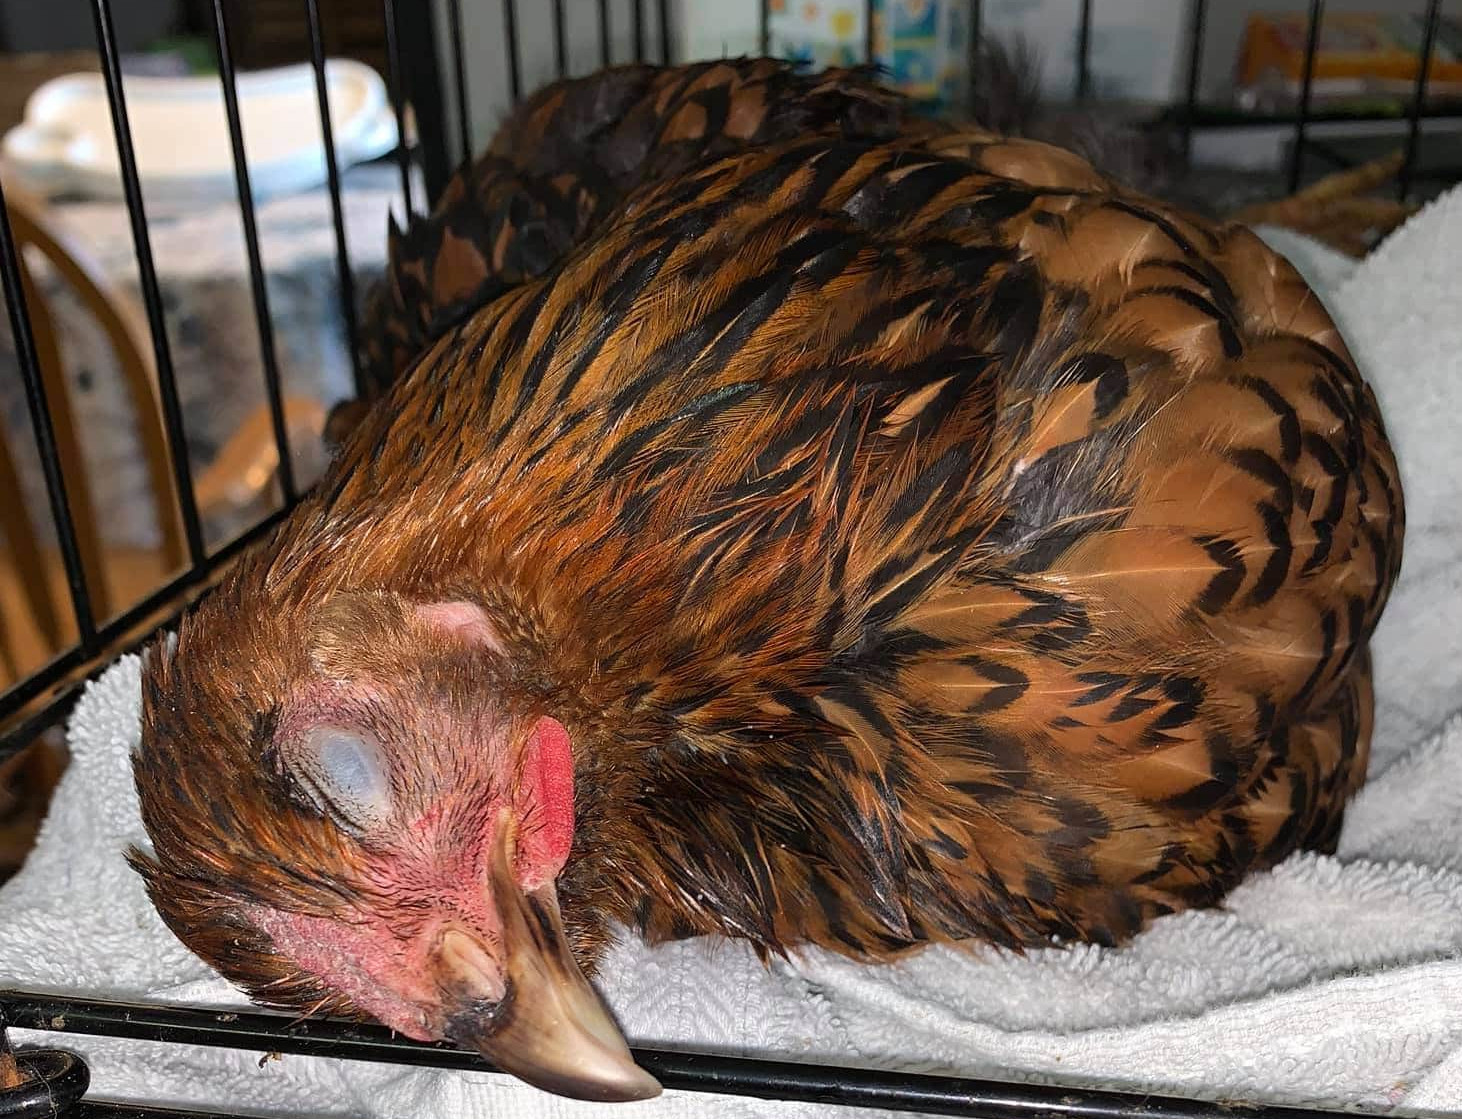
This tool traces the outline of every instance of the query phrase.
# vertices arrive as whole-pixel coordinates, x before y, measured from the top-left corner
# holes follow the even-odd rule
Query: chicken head
[[[221,760],[217,784],[187,790],[195,811],[218,817],[271,807],[275,825],[252,850],[204,851],[155,815],[148,822],[161,857],[134,856],[166,921],[188,944],[232,937],[241,948],[262,935],[277,975],[261,979],[255,953],[203,950],[227,972],[231,958],[241,963],[233,977],[268,1002],[272,989],[315,985],[333,1009],[360,1011],[418,1041],[449,1039],[539,1087],[588,1100],[636,1099],[658,1094],[658,1084],[633,1063],[625,1042],[574,958],[555,889],[574,839],[573,742],[561,721],[524,703],[503,703],[494,696],[520,694],[488,614],[468,600],[409,603],[395,596],[346,592],[315,609],[270,619],[277,657],[247,677],[259,690],[252,704],[160,705],[156,686],[145,714],[150,726],[191,718],[188,734],[151,734],[152,741],[244,749]],[[160,801],[160,782],[175,797],[179,768],[155,750],[137,772],[145,816]],[[220,904],[217,877],[226,862],[230,883],[251,882],[257,895],[229,911]],[[198,718],[204,709],[248,715],[243,734],[229,735],[228,717]],[[175,649],[167,647],[157,680],[172,679]],[[184,656],[200,647],[184,627]]]

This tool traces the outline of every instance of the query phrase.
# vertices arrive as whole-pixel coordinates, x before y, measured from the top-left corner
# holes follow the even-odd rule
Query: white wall
[[[1093,94],[1139,100],[1164,100],[1172,96],[1180,79],[1187,5],[1179,0],[1094,0],[1092,12],[1090,71]],[[1037,47],[1042,65],[1042,87],[1048,99],[1071,98],[1076,88],[1080,0],[985,0],[982,9],[982,32],[1008,41],[1018,35]]]
[[[686,59],[729,57],[758,53],[758,0],[677,0],[672,8],[672,26],[676,29],[677,58]]]
[[[485,147],[510,105],[505,23],[503,0],[461,0],[464,55],[473,143],[478,150]],[[527,94],[556,78],[551,0],[518,0],[516,5],[522,88]],[[590,72],[601,65],[600,30],[597,0],[564,0],[568,71],[571,75]],[[630,62],[634,54],[632,0],[608,0],[612,63]],[[449,113],[455,113],[455,80],[449,41],[450,25],[447,0],[434,0],[444,68],[442,78]],[[659,57],[658,4],[644,0],[645,57],[656,61]],[[705,0],[675,0],[675,3],[700,4]],[[677,58],[688,57],[672,42]],[[672,15],[672,28],[685,25]],[[753,29],[756,8],[749,4]],[[449,135],[457,135],[454,118]]]

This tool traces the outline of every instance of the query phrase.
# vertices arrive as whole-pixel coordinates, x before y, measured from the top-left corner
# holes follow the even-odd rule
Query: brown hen
[[[138,785],[153,852],[135,856],[163,918],[192,949],[268,1005],[370,1015],[412,1037],[455,1039],[541,1086],[603,1099],[651,1093],[584,980],[617,922],[654,941],[707,933],[747,938],[768,955],[806,942],[872,961],[936,940],[1024,947],[1069,940],[1121,943],[1161,913],[1215,903],[1244,875],[1303,847],[1328,848],[1365,769],[1371,701],[1366,645],[1401,560],[1402,495],[1376,406],[1325,311],[1294,271],[1242,227],[1213,227],[1123,191],[1062,150],[905,120],[897,101],[844,73],[832,95],[891,114],[893,136],[838,129],[694,153],[661,173],[637,173],[567,234],[543,234],[555,257],[510,264],[528,226],[487,202],[449,283],[397,267],[396,307],[447,308],[468,288],[491,300],[454,326],[428,316],[384,325],[401,347],[441,334],[359,425],[324,481],[146,665]],[[638,71],[633,100],[717,73],[723,120],[762,120],[730,90],[756,62],[690,71]],[[546,92],[524,111],[553,114],[613,75]],[[628,102],[609,99],[567,117],[611,132]],[[642,132],[670,135],[682,109]]]
[[[363,398],[337,406],[326,434],[337,444],[373,400],[440,334],[509,288],[542,274],[604,221],[628,191],[647,181],[679,174],[712,157],[767,144],[822,134],[868,140],[916,137],[947,131],[948,127],[916,115],[909,101],[874,84],[870,68],[806,74],[773,59],[740,59],[666,68],[636,64],[549,86],[517,108],[500,129],[486,153],[451,178],[431,214],[403,231],[389,224],[387,273],[368,294],[360,358]]]

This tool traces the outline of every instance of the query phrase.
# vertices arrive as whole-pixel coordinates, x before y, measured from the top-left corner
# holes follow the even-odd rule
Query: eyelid
[[[373,831],[389,821],[393,809],[388,758],[374,737],[357,729],[323,724],[310,729],[298,741],[293,754],[293,769],[302,789],[318,809],[347,829],[359,834]]]

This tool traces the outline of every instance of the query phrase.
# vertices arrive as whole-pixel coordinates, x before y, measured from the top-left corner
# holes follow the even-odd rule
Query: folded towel
[[[1462,405],[1462,285],[1462,189],[1434,203],[1374,254],[1324,293],[1382,402],[1401,460],[1411,519],[1404,574],[1375,643],[1380,690],[1373,776],[1350,812],[1337,856],[1301,855],[1239,887],[1222,909],[1165,917],[1127,949],[1045,949],[1022,958],[998,951],[929,950],[897,965],[867,968],[815,951],[765,970],[740,943],[692,941],[649,949],[629,938],[610,952],[600,984],[633,1040],[740,1054],[1078,1083],[1208,1097],[1462,1113],[1462,719],[1444,723],[1460,696],[1462,451],[1454,433]],[[127,844],[143,840],[126,760],[137,736],[138,662],[129,656],[89,689],[70,725],[74,756],[33,858],[0,893],[0,984],[177,1002],[243,1004],[238,994],[185,951],[162,926],[121,857]],[[835,1109],[676,1093],[642,1104],[601,1107],[559,1100],[502,1077],[303,1058],[257,1064],[257,1054],[68,1036],[92,1061],[95,1096],[286,1115],[571,1117],[591,1114],[829,1119]]]
[[[1375,638],[1377,707],[1375,773],[1462,705],[1462,437],[1462,313],[1462,188],[1453,188],[1387,239],[1327,300],[1357,362],[1374,387],[1398,455],[1408,514],[1403,571]]]

